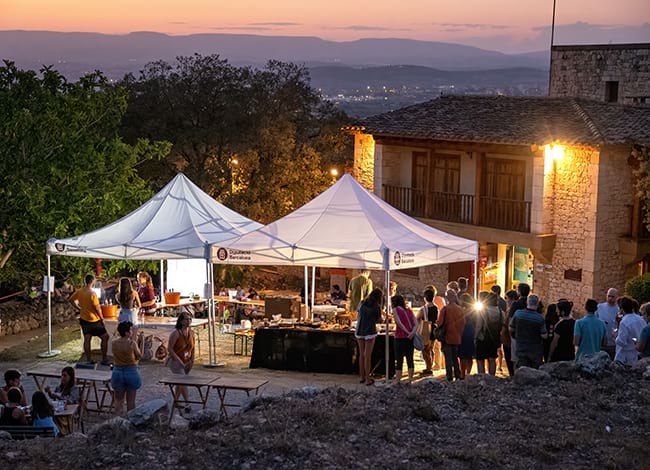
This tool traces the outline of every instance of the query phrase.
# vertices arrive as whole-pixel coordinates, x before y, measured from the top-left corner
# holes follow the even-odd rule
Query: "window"
[[[460,158],[454,155],[436,154],[429,155],[429,153],[424,151],[413,151],[413,165],[412,188],[437,192],[453,193],[455,194],[459,193],[460,183]]]
[[[619,81],[606,81],[605,86],[605,102],[618,102],[618,95]]]
[[[483,187],[483,196],[493,198],[515,200],[523,201],[525,197],[525,162],[520,160],[513,160],[493,158],[487,158],[484,175],[485,181]]]

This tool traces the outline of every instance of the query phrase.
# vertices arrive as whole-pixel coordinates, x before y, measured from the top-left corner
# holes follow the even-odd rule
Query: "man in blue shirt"
[[[578,348],[576,354],[576,361],[577,361],[589,355],[595,354],[607,345],[607,328],[604,322],[596,317],[595,313],[598,308],[598,304],[596,300],[592,299],[588,299],[585,304],[586,316],[575,322],[573,344]]]
[[[524,366],[535,368],[539,368],[542,363],[543,355],[543,342],[548,336],[544,319],[542,315],[537,311],[539,304],[539,299],[537,295],[528,295],[526,302],[526,308],[517,310],[510,320],[509,329],[512,336],[516,341],[516,353],[517,357],[516,368]]]

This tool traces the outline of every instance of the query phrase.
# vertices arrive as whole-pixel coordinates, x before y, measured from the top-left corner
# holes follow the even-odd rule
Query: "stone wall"
[[[607,82],[618,82],[618,102],[628,104],[641,104],[644,100],[646,105],[650,105],[650,44],[629,44],[586,46],[553,46],[551,56],[551,67],[550,96],[560,96],[581,97],[601,101],[605,101]]]
[[[631,234],[631,223],[633,212],[633,204],[636,192],[634,187],[632,171],[627,162],[631,150],[629,146],[609,146],[603,148],[601,152],[598,179],[597,212],[596,229],[598,233],[597,241],[594,247],[594,295],[604,299],[606,290],[610,287],[616,287],[622,292],[626,280],[638,273],[636,264],[626,265],[622,259],[619,247],[619,238]]]
[[[11,335],[47,326],[48,322],[48,312],[46,299],[38,299],[31,302],[15,301],[6,302],[0,304],[0,336]],[[67,302],[52,302],[52,324],[59,324],[77,318],[78,312]]]
[[[374,192],[374,171],[375,149],[375,143],[372,135],[359,133],[355,133],[354,159],[353,172],[352,176],[354,176],[360,184],[370,191]]]
[[[553,302],[562,297],[570,299],[578,311],[582,311],[586,299],[591,298],[603,301],[608,287],[623,288],[625,281],[634,274],[634,266],[625,266],[620,256],[618,239],[630,232],[631,207],[634,197],[631,169],[626,165],[629,149],[609,146],[599,150],[586,148],[567,148],[565,157],[557,163],[557,173],[554,178],[552,173],[548,174],[545,189],[554,194],[553,205],[545,215],[552,225],[552,232],[558,235],[551,263],[544,264],[544,271],[535,273],[535,291],[540,294],[545,302]],[[582,270],[581,281],[565,279],[566,270]]]

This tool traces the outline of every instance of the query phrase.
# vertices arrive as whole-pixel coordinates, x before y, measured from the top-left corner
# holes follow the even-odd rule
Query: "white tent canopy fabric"
[[[360,269],[391,270],[462,261],[475,260],[478,254],[478,245],[476,241],[460,238],[434,228],[407,216],[364,188],[351,175],[346,174],[335,184],[317,197],[300,208],[277,221],[227,242],[212,246],[212,262],[219,263],[259,265],[304,265]]]
[[[140,207],[115,222],[92,232],[64,239],[49,239],[46,244],[48,279],[50,279],[50,257],[54,255],[110,259],[151,260],[161,260],[201,258],[206,261],[207,292],[211,292],[213,283],[210,256],[210,246],[215,243],[221,243],[263,226],[235,212],[219,203],[194,184],[180,172],[160,191]],[[208,314],[210,326],[208,330],[210,365],[214,365],[216,357],[215,313],[214,300],[208,297]],[[55,356],[51,348],[51,297],[48,295],[48,352],[41,357]]]
[[[263,226],[243,216],[222,205],[204,192],[180,172],[160,191],[142,206],[120,219],[100,229],[85,234],[63,239],[50,239],[47,243],[46,250],[48,255],[58,255],[112,259],[149,260],[160,259],[209,258],[209,246],[241,235]]]

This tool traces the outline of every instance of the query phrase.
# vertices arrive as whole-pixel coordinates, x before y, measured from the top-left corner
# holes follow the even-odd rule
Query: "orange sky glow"
[[[553,0],[456,0],[452,2],[431,0],[404,0],[400,2],[381,0],[368,1],[328,0],[237,0],[229,1],[207,0],[113,0],[109,2],[92,0],[0,0],[0,30],[23,29],[27,30],[80,31],[120,34],[135,31],[153,31],[178,35],[202,33],[227,33],[300,36],[316,36],[325,39],[341,41],[370,37],[395,37],[439,41],[462,42],[463,38],[507,36],[518,42],[540,32],[535,28],[550,26]],[[556,25],[584,22],[605,27],[643,24],[650,22],[650,0],[557,0]]]

